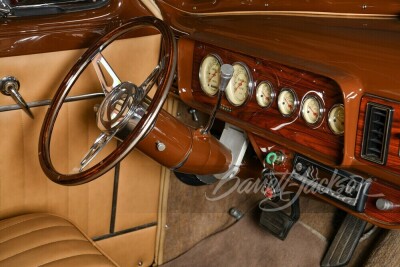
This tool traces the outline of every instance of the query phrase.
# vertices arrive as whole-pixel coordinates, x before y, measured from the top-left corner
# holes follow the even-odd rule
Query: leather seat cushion
[[[113,261],[102,253],[102,252],[89,238],[70,222],[60,217],[47,214],[28,214],[20,216],[6,219],[0,221],[0,266],[105,266],[117,266]]]

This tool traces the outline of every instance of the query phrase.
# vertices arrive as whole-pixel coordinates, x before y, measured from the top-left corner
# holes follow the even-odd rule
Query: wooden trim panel
[[[222,1],[201,1],[191,0],[187,1],[169,0],[161,0],[160,2],[165,5],[166,4],[177,7],[183,11],[196,14],[202,13],[233,12],[260,11],[277,11],[298,12],[302,11],[315,12],[338,13],[369,14],[380,14],[397,15],[400,8],[400,3],[395,0],[387,0],[383,1],[375,0],[366,2],[358,0],[356,1],[348,1],[344,0],[336,1],[301,1],[297,0],[281,1],[268,1],[268,3],[264,0],[254,0],[250,2],[238,0]]]
[[[0,19],[0,28],[6,28],[6,31],[0,31],[0,57],[5,57],[30,54],[41,53],[86,48],[108,32],[135,17],[151,15],[151,13],[137,1],[116,0],[118,1],[111,1],[105,6],[97,9],[63,14],[16,18],[4,18]],[[155,30],[144,29],[129,37],[144,36],[157,33]]]

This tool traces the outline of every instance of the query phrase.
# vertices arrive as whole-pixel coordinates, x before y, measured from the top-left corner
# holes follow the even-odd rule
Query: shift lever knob
[[[234,69],[232,65],[226,64],[225,64],[221,66],[220,71],[220,81],[218,95],[217,101],[212,112],[211,112],[209,120],[206,126],[202,131],[203,134],[207,134],[210,130],[213,125],[216,115],[221,103],[222,94],[225,90],[234,73]]]
[[[232,65],[228,64],[223,64],[221,67],[220,71],[221,71],[220,79],[219,90],[223,92],[226,88],[229,82],[233,75],[234,71],[234,69]]]

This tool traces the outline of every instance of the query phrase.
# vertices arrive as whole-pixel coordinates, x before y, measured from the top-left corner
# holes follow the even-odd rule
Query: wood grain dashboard
[[[211,97],[202,91],[199,80],[199,69],[203,58],[210,54],[216,54],[221,58],[223,63],[233,64],[235,62],[241,62],[247,64],[254,82],[254,86],[245,104],[235,107],[224,96],[221,105],[221,112],[237,121],[245,122],[265,131],[294,142],[329,158],[331,164],[340,164],[342,159],[343,141],[343,136],[336,135],[329,129],[327,117],[330,109],[335,105],[343,103],[342,93],[338,85],[331,79],[305,71],[290,67],[266,60],[249,56],[207,44],[195,42],[193,54],[186,57],[192,57],[191,89],[181,94],[191,94],[190,98],[195,102],[201,103],[210,110],[216,104],[216,97]],[[260,107],[256,100],[256,86],[265,80],[272,84],[276,95],[284,88],[291,88],[297,94],[299,105],[292,116],[286,117],[279,112],[276,97],[272,105],[266,108]],[[303,100],[311,94],[321,99],[324,106],[323,116],[320,122],[315,126],[309,126],[301,116],[301,108]]]
[[[179,92],[181,99],[191,106],[208,113],[215,105],[216,97],[210,97],[202,91],[199,80],[199,68],[203,58],[211,53],[216,54],[222,59],[223,63],[243,62],[250,68],[255,84],[254,88],[261,82],[266,80],[272,83],[277,95],[283,87],[289,87],[296,91],[300,102],[307,94],[316,94],[324,100],[325,110],[325,116],[320,126],[313,128],[306,124],[300,114],[300,106],[292,117],[286,118],[281,115],[277,107],[276,101],[268,108],[261,108],[257,103],[254,89],[248,100],[243,106],[235,107],[223,95],[222,108],[216,116],[227,122],[232,123],[248,131],[250,139],[261,161],[269,150],[279,150],[284,152],[288,159],[287,165],[282,166],[282,172],[293,169],[291,162],[296,153],[305,155],[333,168],[345,167],[342,162],[344,141],[343,136],[338,136],[332,133],[328,127],[326,115],[331,107],[339,103],[344,103],[341,89],[332,79],[310,72],[304,71],[261,58],[247,55],[239,52],[192,40],[188,38],[181,38],[179,42],[178,68]],[[363,178],[377,177],[372,179],[371,185],[364,212],[360,213],[347,208],[339,203],[321,195],[316,196],[358,217],[385,228],[400,228],[400,213],[397,209],[390,211],[381,211],[376,208],[376,200],[382,197],[397,205],[399,192],[397,188],[381,180],[381,176],[367,175]],[[361,105],[361,112],[358,130],[357,146],[360,146],[359,140],[364,122],[363,115],[363,106],[368,98],[364,96]],[[353,169],[359,174],[363,168],[368,174],[369,166],[374,164],[366,164]],[[396,155],[397,145],[391,146],[392,156]],[[360,158],[356,146],[355,157],[359,162],[363,162]],[[397,125],[398,121],[396,115],[393,125]],[[397,129],[391,134],[397,136]],[[397,167],[396,162],[392,162]],[[399,109],[396,105],[394,108]]]
[[[186,12],[197,14],[206,13],[239,12],[276,12],[281,11],[281,13],[300,12],[328,12],[360,14],[384,14],[397,15],[400,4],[394,0],[371,0],[366,3],[360,0],[352,1],[341,0],[333,1],[313,1],[311,5],[308,1],[289,0],[285,1],[275,1],[253,0],[250,2],[237,0],[225,1],[219,1],[205,0],[201,1],[191,0],[187,1],[171,0],[160,0],[160,1],[172,6],[177,6]]]

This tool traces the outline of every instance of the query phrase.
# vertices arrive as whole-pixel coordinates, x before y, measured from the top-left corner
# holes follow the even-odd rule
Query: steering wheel
[[[104,36],[86,51],[72,68],[62,82],[56,93],[46,114],[41,130],[39,142],[39,160],[44,173],[54,182],[64,185],[78,185],[94,180],[108,171],[124,158],[152,128],[159,113],[167,97],[173,78],[176,65],[176,46],[172,30],[162,21],[153,17],[140,17],[132,20],[110,32]],[[62,174],[55,169],[52,163],[50,155],[50,146],[52,133],[58,114],[72,87],[82,73],[91,62],[101,83],[105,97],[99,108],[96,121],[101,133],[83,159],[78,173],[68,174]],[[144,28],[151,28],[159,31],[162,37],[161,52],[159,63],[142,84],[138,86],[129,82],[121,82],[116,74],[101,53],[106,47],[126,33]],[[88,169],[83,170],[88,164],[111,139],[129,124],[131,125],[133,120],[135,126],[117,148],[101,161]],[[158,88],[149,104],[147,94],[156,82]],[[112,86],[108,85],[103,74],[104,69],[112,79]]]

